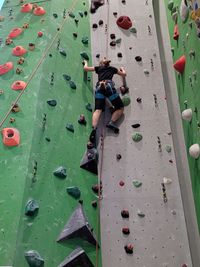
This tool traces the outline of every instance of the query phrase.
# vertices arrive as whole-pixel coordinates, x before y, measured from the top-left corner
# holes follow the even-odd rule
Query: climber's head
[[[100,66],[109,66],[111,61],[111,60],[106,59],[108,58],[103,58],[100,62]]]

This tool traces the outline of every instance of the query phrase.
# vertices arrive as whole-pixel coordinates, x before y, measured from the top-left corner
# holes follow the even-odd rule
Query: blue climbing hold
[[[66,178],[67,176],[67,171],[65,167],[61,166],[57,168],[53,173],[56,177],[62,178]]]
[[[33,250],[31,250],[24,253],[25,258],[29,265],[29,267],[43,267],[44,265],[44,260],[37,251]]]
[[[47,102],[50,106],[55,107],[57,105],[57,101],[52,99],[53,100],[48,100]]]
[[[81,192],[78,187],[72,186],[74,187],[69,187],[66,189],[67,193],[76,199],[80,198],[81,194]]]

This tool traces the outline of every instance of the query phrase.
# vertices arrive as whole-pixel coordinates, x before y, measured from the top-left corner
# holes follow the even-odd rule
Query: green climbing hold
[[[73,124],[67,123],[66,128],[67,130],[74,133],[74,128]]]
[[[136,32],[137,34],[137,29],[133,27],[134,28],[132,28],[129,30],[130,32],[135,34]]]
[[[81,11],[78,12],[81,18],[82,17],[84,16],[84,13]]]
[[[140,133],[135,133],[132,137],[133,141],[137,142],[141,141],[143,137],[142,136]]]
[[[89,57],[87,53],[85,52],[81,52],[80,54],[83,59],[88,60],[89,60]]]
[[[43,267],[44,265],[44,260],[37,251],[33,250],[31,250],[24,253],[25,258],[29,265],[29,267]]]
[[[170,153],[172,149],[170,145],[166,145],[165,148],[168,153]]]
[[[131,101],[130,97],[126,94],[122,97],[122,101],[124,105],[124,106],[128,106],[131,102]]]
[[[62,48],[59,48],[59,50],[60,54],[64,56],[65,58],[67,55],[66,51]]]
[[[56,18],[58,18],[58,15],[55,13],[53,13],[53,17]]]
[[[66,189],[67,193],[76,199],[80,198],[81,194],[81,192],[78,187],[74,187],[76,186],[72,187],[69,187]]]
[[[69,12],[69,17],[74,18],[75,18],[75,14],[73,12]]]
[[[69,75],[65,74],[63,74],[63,78],[67,81],[70,81],[71,79],[71,77]]]
[[[39,205],[38,204],[35,200],[31,199],[33,200],[29,200],[26,205],[25,210],[25,215],[28,216],[32,217],[37,215],[39,209]]]
[[[138,210],[137,213],[138,216],[142,218],[146,217],[145,216],[145,215],[142,211]]]
[[[52,99],[53,100],[47,100],[47,103],[51,106],[55,107],[57,105],[57,101]]]
[[[142,186],[142,182],[138,180],[133,180],[133,185],[137,188],[138,188]]]
[[[67,176],[67,171],[65,167],[61,166],[57,168],[53,173],[56,177],[62,178],[66,178]]]
[[[174,2],[171,0],[168,2],[168,8],[171,12],[174,6]]]
[[[87,45],[89,41],[88,37],[84,36],[86,37],[82,37],[82,43],[85,45]]]
[[[89,103],[88,102],[85,106],[88,111],[92,112],[93,108],[92,110],[92,105]]]
[[[115,40],[115,42],[116,44],[120,44],[122,40],[123,39],[119,38]]]
[[[75,82],[74,82],[71,80],[70,79],[69,84],[71,89],[76,89],[76,86]]]

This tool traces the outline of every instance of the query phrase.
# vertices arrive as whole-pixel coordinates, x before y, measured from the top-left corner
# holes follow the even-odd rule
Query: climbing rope
[[[38,63],[29,77],[26,85],[25,88],[23,88],[15,100],[11,105],[8,111],[5,115],[0,123],[0,128],[1,128],[6,120],[10,114],[14,106],[16,105],[23,94],[26,88],[29,84],[31,80],[32,80],[39,68],[43,62],[47,54],[52,47],[55,41],[62,30],[64,26],[66,21],[67,21],[69,17],[65,17],[60,27],[59,31],[57,31],[53,38],[51,43],[50,43],[49,47],[47,47]],[[74,0],[70,8],[69,7],[69,12],[72,12],[76,5],[78,1],[79,0]]]

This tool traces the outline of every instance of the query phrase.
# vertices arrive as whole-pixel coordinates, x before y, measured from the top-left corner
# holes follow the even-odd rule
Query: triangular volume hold
[[[181,56],[174,64],[174,67],[178,72],[182,74],[184,72],[186,60],[185,55]]]
[[[84,213],[82,206],[81,207],[80,203],[73,213],[62,231],[57,240],[57,242],[58,242],[76,237],[82,238],[95,246],[96,246],[97,242],[95,237],[92,232],[91,228],[87,219]]]
[[[57,267],[79,267],[77,266],[86,267],[94,267],[93,263],[92,263],[87,255],[84,250],[80,247],[79,247],[72,251],[72,253]]]
[[[84,155],[82,159],[80,164],[80,168],[84,169],[97,175],[98,173],[98,153],[96,149],[94,148],[90,149],[87,149],[87,150]]]

